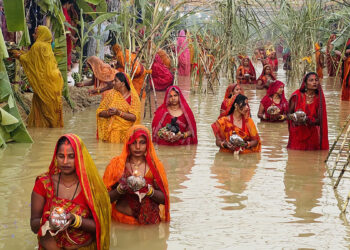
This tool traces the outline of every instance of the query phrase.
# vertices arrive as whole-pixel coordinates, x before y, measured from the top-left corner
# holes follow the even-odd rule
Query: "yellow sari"
[[[118,91],[113,89],[108,92],[101,102],[98,108],[96,113],[97,117],[97,135],[101,140],[114,143],[122,143],[125,141],[127,132],[129,128],[140,123],[141,111],[141,103],[138,95],[131,82],[130,87],[131,102],[130,104],[123,98],[122,94]],[[124,119],[119,116],[115,115],[109,118],[99,117],[99,113],[103,111],[108,110],[110,108],[115,108],[123,112],[134,114],[136,117],[136,122],[129,121]]]
[[[50,30],[45,26],[39,26],[37,29],[37,39],[29,51],[21,55],[19,59],[23,67],[29,82],[34,92],[31,110],[28,119],[28,127],[63,127],[62,100],[63,79],[61,73],[58,68],[51,46],[52,36]]]

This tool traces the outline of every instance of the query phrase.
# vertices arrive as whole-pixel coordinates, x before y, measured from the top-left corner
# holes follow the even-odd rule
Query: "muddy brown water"
[[[264,94],[264,90],[256,90],[250,86],[244,86],[245,93],[249,98],[252,116],[258,128],[262,141],[262,153],[245,155],[237,157],[226,153],[218,153],[211,127],[218,115],[226,84],[224,80],[215,94],[202,95],[189,93],[188,79],[179,78],[180,85],[195,115],[197,123],[199,144],[195,146],[173,147],[157,146],[157,152],[167,171],[171,198],[171,223],[154,226],[143,226],[137,227],[113,223],[111,234],[111,249],[209,249],[284,248],[288,249],[303,248],[321,248],[348,249],[350,240],[350,228],[346,220],[340,214],[337,201],[323,162],[328,152],[319,151],[309,152],[287,150],[288,132],[287,124],[272,124],[260,122],[256,115],[260,101]],[[110,159],[121,152],[122,145],[98,142],[95,138],[96,124],[95,117],[96,105],[81,112],[65,116],[65,127],[61,129],[29,129],[35,143],[31,144],[9,144],[6,150],[0,151],[0,249],[36,249],[37,245],[36,236],[31,232],[29,224],[30,212],[30,196],[36,176],[47,170],[53,154],[55,144],[59,136],[68,132],[77,134],[82,138],[93,158],[101,175]],[[332,143],[350,111],[350,102],[340,102],[340,83],[332,79],[324,79],[322,83],[326,97],[328,114],[329,138]],[[289,83],[286,89],[287,99],[299,84]],[[284,70],[280,70],[277,77],[285,82]],[[149,128],[151,121],[148,114],[143,123]],[[158,93],[158,105],[162,102],[164,93]]]

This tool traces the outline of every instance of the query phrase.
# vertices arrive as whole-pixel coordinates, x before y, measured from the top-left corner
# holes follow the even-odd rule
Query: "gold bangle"
[[[148,192],[147,191],[146,195],[151,197],[152,195],[153,197],[154,190],[152,186],[150,186]]]
[[[117,187],[117,192],[122,195],[123,194],[125,194],[127,192],[121,189],[121,185],[119,184]]]
[[[78,215],[74,214],[73,214],[75,218],[75,220],[73,224],[71,226],[74,228],[79,228],[81,226],[82,222],[82,217]]]
[[[118,116],[122,117],[123,116],[123,112],[121,111],[120,110],[120,115]]]
[[[100,93],[100,89],[97,89],[97,93],[99,94]]]

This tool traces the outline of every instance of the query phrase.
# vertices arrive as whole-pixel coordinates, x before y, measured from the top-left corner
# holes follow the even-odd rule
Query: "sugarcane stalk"
[[[155,110],[156,110],[158,106],[157,103],[156,92],[153,80],[151,75],[150,74],[150,79],[149,77],[152,87],[154,96]]]
[[[345,123],[337,137],[328,153],[328,154],[326,158],[325,162],[327,162],[329,158],[337,143],[343,132],[348,125],[348,124],[350,120],[350,114],[347,118]]]
[[[332,175],[331,176],[333,177],[336,167],[337,164],[340,158],[341,152],[342,152],[347,139],[348,135],[350,131],[350,126],[348,127],[346,132],[342,143],[337,156],[335,161],[334,166],[332,171]]]
[[[347,197],[345,201],[341,211],[343,212],[341,213],[345,213],[349,202],[350,200],[350,192],[349,192]]]

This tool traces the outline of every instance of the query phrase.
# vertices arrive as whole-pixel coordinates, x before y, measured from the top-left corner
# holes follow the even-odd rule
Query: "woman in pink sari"
[[[181,76],[189,76],[190,74],[191,67],[190,56],[190,52],[188,47],[188,43],[186,38],[186,34],[184,30],[181,30],[177,39],[177,43],[178,63],[178,74]]]
[[[167,89],[163,104],[156,110],[152,123],[152,141],[161,145],[170,145],[172,146],[179,145],[198,144],[197,135],[197,131],[196,124],[194,116],[179,87],[175,86],[171,86]],[[162,133],[162,132],[166,126],[172,133]]]
[[[174,78],[172,74],[168,68],[164,63],[160,55],[157,53],[154,60],[152,67],[152,77],[154,85],[156,90],[160,91],[162,90],[166,90],[169,86],[173,84]]]

